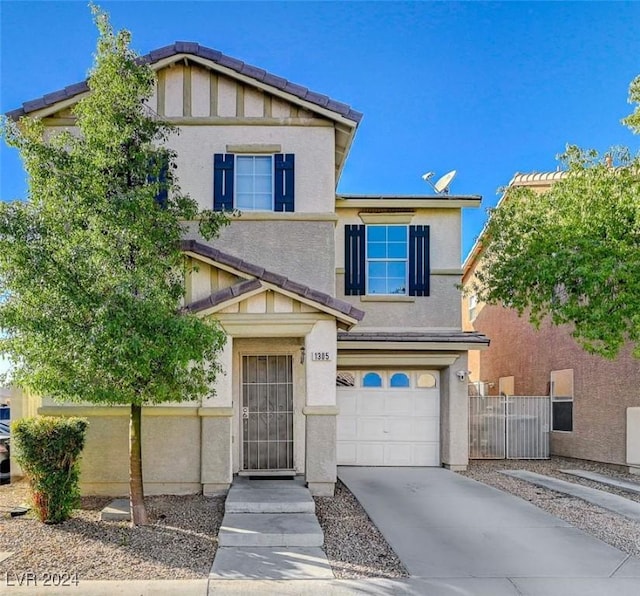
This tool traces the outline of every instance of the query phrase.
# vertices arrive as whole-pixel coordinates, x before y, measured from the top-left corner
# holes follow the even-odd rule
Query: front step
[[[225,513],[218,536],[219,546],[230,547],[319,547],[323,545],[323,533],[315,514],[297,513]]]
[[[247,488],[232,488],[229,492],[225,505],[225,512],[230,513],[315,513],[315,503],[308,490],[301,487],[292,486],[286,489],[276,488],[265,488],[258,490]]]

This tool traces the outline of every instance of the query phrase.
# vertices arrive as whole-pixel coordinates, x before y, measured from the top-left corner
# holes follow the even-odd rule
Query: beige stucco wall
[[[344,243],[345,225],[362,225],[363,221],[359,214],[363,210],[341,208],[337,213],[339,219],[335,229],[336,255],[336,296],[367,312],[366,316],[356,329],[368,328],[383,329],[387,328],[400,330],[453,329],[461,329],[461,304],[460,291],[457,287],[460,281],[460,252],[461,216],[460,209],[416,209],[410,219],[409,225],[430,225],[430,296],[422,297],[400,297],[344,296]],[[397,223],[390,219],[389,226]]]
[[[200,418],[197,414],[197,407],[186,409],[173,408],[177,415],[166,415],[167,408],[144,408],[142,423],[143,461],[143,477],[146,494],[191,494],[200,492]],[[100,408],[66,407],[63,415],[73,416],[78,415],[87,417],[89,421],[85,444],[80,463],[80,486],[83,494],[116,496],[129,494],[128,445],[129,408],[123,407]],[[60,410],[54,413],[59,416],[64,412]]]
[[[334,319],[323,321],[318,321],[305,339],[306,406],[336,406],[336,382],[337,347],[336,324]],[[314,353],[327,354],[328,360],[314,360]]]
[[[336,276],[336,293],[337,297],[352,304],[366,313],[364,318],[355,329],[364,331],[370,328],[379,330],[412,331],[417,331],[433,329],[460,329],[460,301],[459,292],[455,286],[459,277],[431,275],[430,286],[430,296],[403,297],[396,301],[390,300],[385,297],[349,296],[344,296],[344,274],[339,272]]]
[[[335,285],[334,264],[334,221],[296,221],[285,218],[266,220],[234,220],[230,226],[222,230],[220,237],[210,242],[205,241],[197,232],[197,224],[190,224],[187,235],[230,254],[323,292],[333,294]]]
[[[455,269],[460,270],[461,254],[461,209],[439,209],[416,209],[410,220],[410,225],[430,225],[430,261],[432,269]],[[338,222],[336,229],[336,267],[344,268],[344,225],[360,225],[364,223],[358,212],[373,211],[370,209],[341,208],[337,210]],[[395,225],[394,221],[390,219],[387,225]]]
[[[458,372],[468,370],[466,353],[461,353],[455,363],[441,372],[441,406],[440,410],[441,448],[441,459],[443,466],[453,470],[462,470],[466,469],[469,459],[468,401],[467,384],[466,380],[460,380],[457,376]]]
[[[213,209],[213,157],[215,153],[227,153],[227,145],[242,145],[251,144],[280,145],[282,153],[295,153],[295,212],[300,213],[332,213],[334,208],[335,170],[334,152],[335,140],[333,127],[275,126],[243,125],[231,126],[201,125],[197,126],[181,126],[179,134],[171,136],[167,145],[178,152],[177,173],[182,190],[196,200],[203,209]]]

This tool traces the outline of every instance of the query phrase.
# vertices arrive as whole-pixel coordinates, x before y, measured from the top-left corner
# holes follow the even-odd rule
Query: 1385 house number
[[[313,361],[330,361],[331,357],[329,352],[323,352],[315,351],[311,353],[311,356]]]

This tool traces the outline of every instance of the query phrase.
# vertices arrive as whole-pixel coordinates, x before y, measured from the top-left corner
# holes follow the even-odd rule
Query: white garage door
[[[339,414],[337,418],[337,457],[339,465],[390,466],[440,466],[439,444],[440,440],[439,418],[440,390],[439,375],[437,371],[338,371],[337,399]]]

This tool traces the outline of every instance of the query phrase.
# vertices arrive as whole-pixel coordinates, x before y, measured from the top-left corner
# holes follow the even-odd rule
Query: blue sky
[[[508,183],[515,172],[556,170],[555,157],[568,142],[604,150],[611,145],[624,144],[638,150],[640,140],[618,122],[632,110],[626,100],[629,82],[640,73],[640,2],[494,2],[180,2],[100,2],[111,15],[114,27],[132,30],[134,48],[141,53],[178,41],[196,41],[347,103],[365,114],[339,185],[339,192],[395,194],[431,193],[419,176],[430,169],[440,175],[454,168],[459,172],[451,187],[452,194],[483,194],[483,208],[464,212],[463,257],[468,253],[486,218],[485,209],[496,204],[498,188]],[[97,36],[85,1],[28,2],[0,0],[0,111],[18,108],[22,103],[86,78]],[[24,196],[24,178],[17,155],[2,146],[0,198],[7,200]]]

